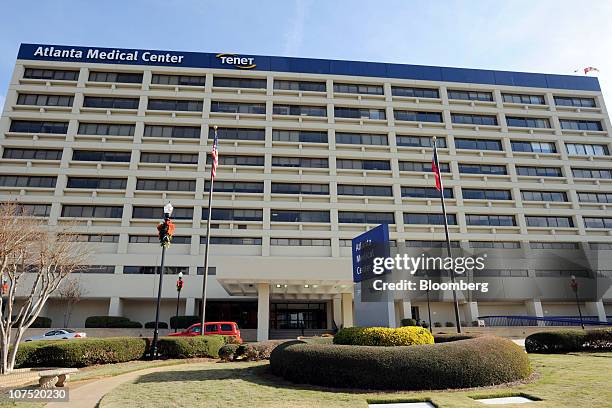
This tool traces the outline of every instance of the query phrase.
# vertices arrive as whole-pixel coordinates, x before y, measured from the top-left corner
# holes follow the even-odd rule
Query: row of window
[[[72,81],[78,81],[79,71],[75,70],[64,70],[25,68],[24,79],[38,79]],[[205,77],[201,75],[187,75],[153,74],[151,80],[151,84],[194,86],[205,87]],[[213,87],[224,87],[254,89],[266,89],[268,80],[259,78],[242,78],[213,76]],[[142,83],[143,77],[141,73],[90,71],[88,80],[92,82],[127,83]],[[280,80],[274,79],[273,89],[318,92],[326,92],[326,81]],[[382,85],[345,83],[334,83],[333,90],[337,93],[345,93],[371,95],[384,95],[384,89]],[[391,86],[393,96],[440,99],[439,90],[435,88]],[[486,91],[448,89],[448,98],[452,100],[461,100],[494,102],[493,93]],[[510,103],[545,105],[544,95],[502,93],[503,102]],[[595,98],[566,96],[554,96],[554,103],[559,106],[584,107],[596,107]]]

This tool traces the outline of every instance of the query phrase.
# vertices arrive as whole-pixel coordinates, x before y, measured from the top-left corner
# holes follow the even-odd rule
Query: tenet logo
[[[220,59],[222,64],[232,65],[240,69],[252,69],[256,67],[256,65],[254,62],[254,58],[250,57],[241,57],[234,54],[226,54],[222,53],[215,56]]]

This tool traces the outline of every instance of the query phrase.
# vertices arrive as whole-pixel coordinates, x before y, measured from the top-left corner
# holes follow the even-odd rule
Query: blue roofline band
[[[599,80],[595,77],[503,71],[401,64],[302,58],[221,53],[221,54],[209,53],[132,49],[33,44],[21,44],[17,59],[89,63],[142,65],[245,70],[286,72],[294,73],[340,75],[419,80],[545,88],[590,91],[600,91]]]

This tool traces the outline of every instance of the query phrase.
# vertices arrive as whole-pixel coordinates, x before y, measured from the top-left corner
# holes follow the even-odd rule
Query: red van
[[[232,336],[236,338],[240,344],[242,342],[241,335],[237,325],[235,322],[206,322],[204,335],[211,335],[215,334],[217,335]],[[201,323],[197,323],[192,325],[183,331],[169,334],[169,336],[197,336],[201,334]]]

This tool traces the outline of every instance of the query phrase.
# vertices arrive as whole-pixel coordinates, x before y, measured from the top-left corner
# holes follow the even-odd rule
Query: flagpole
[[[212,202],[214,179],[213,173],[214,165],[211,160],[211,172],[209,192],[208,212],[207,219],[206,241],[204,259],[204,266],[202,287],[201,308],[200,306],[201,318],[201,335],[205,335],[205,316],[207,292],[208,265],[209,261],[210,233],[211,227],[210,227],[212,208]],[[216,148],[215,144],[217,141],[217,125],[214,126],[215,137],[213,146]],[[215,160],[213,156],[213,161]]]
[[[443,214],[446,240],[448,257],[453,259],[452,254],[451,244],[449,236],[449,230],[447,217],[445,205],[444,190],[441,174],[439,174],[440,193],[441,203]],[[453,284],[453,301],[456,324],[457,329],[457,333],[461,333],[461,327],[458,302],[456,290]],[[433,136],[433,144],[435,165],[439,172],[440,167],[437,152],[437,145],[436,138],[437,137]],[[451,283],[455,283],[454,270],[450,270]]]

